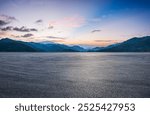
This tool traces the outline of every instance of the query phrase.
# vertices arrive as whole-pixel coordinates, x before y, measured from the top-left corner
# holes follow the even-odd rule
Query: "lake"
[[[150,97],[150,53],[0,53],[0,97],[34,97],[41,98],[39,97],[68,98],[90,98],[99,98],[103,97],[112,98],[116,97],[118,98],[123,97],[130,98],[128,97],[141,98]]]

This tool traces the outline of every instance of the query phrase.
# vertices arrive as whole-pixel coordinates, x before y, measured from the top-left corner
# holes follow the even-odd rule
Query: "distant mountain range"
[[[106,47],[101,48],[97,48],[96,52],[150,52],[150,36],[144,36],[146,37],[137,38],[137,37],[129,39],[128,40],[121,43],[114,44]]]
[[[0,42],[0,52],[75,52],[77,51],[72,48],[66,45],[61,44],[47,43],[46,44],[44,43],[27,42],[13,40],[8,38],[3,38],[5,39],[1,39]]]
[[[136,38],[138,37],[132,38],[130,39],[121,43],[113,44],[106,47],[97,47],[90,49],[89,50],[77,45],[73,46],[70,46],[62,44],[58,44],[50,42],[42,42],[38,43],[34,42],[26,42],[13,40],[9,38],[4,38],[0,40],[0,52],[150,52],[150,36],[144,36],[146,37]]]

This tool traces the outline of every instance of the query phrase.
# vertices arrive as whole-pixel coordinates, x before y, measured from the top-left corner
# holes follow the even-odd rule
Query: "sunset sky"
[[[43,41],[50,41],[65,44],[74,44],[100,46],[104,46],[115,43],[123,41],[133,37],[145,36],[150,35],[150,0],[0,0],[0,38],[8,37],[17,40],[38,42]]]

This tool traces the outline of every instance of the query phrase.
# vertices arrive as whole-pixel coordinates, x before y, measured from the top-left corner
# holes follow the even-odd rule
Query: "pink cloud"
[[[50,20],[49,24],[54,26],[55,27],[59,27],[70,28],[74,28],[81,27],[83,24],[84,26],[85,20],[83,17],[79,16],[73,16],[71,17],[65,17],[61,19],[54,20]]]

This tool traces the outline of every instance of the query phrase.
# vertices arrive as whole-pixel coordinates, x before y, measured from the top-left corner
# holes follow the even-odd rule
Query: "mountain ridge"
[[[97,50],[97,52],[150,52],[150,36],[146,36],[142,37],[139,37],[141,38],[136,37],[129,39],[121,43],[120,43],[113,45],[108,46],[101,49]]]
[[[2,38],[0,41],[0,52],[150,52],[150,36],[145,36],[143,37],[136,37],[132,38],[120,43],[114,44],[104,47],[97,47],[90,49],[89,50],[84,48],[79,45],[69,46],[64,44],[60,44],[48,42],[47,43],[43,42],[38,43],[34,42],[28,42],[13,40],[9,38]]]

